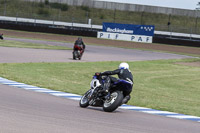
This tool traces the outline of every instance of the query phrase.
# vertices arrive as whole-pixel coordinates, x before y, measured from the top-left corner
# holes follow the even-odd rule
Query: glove
[[[95,73],[96,76],[100,76],[102,74],[98,72]]]

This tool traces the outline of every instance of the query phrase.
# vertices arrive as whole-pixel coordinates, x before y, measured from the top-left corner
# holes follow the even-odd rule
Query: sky
[[[156,6],[167,7],[176,8],[187,9],[194,10],[198,7],[200,7],[200,6],[197,6],[198,2],[200,2],[200,0],[95,0],[98,1],[105,1],[112,2],[127,3],[135,4],[146,5]]]

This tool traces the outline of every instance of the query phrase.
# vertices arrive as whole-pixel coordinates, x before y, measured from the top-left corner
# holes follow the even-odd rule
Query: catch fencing
[[[93,8],[99,8],[103,9],[118,10],[126,11],[143,12],[158,13],[176,15],[183,16],[200,17],[200,12],[199,12],[196,10],[191,10],[175,8],[162,7],[154,6],[143,5],[133,4],[122,3],[108,2],[104,1],[88,0],[23,0],[25,1],[40,2],[44,2],[46,1],[54,3],[61,3],[70,5],[75,6],[87,6]]]
[[[93,25],[100,25],[104,22],[110,22],[127,24],[146,25],[155,25],[155,30],[160,31],[176,32],[181,33],[196,34],[200,34],[200,10],[189,10],[170,8],[150,6],[139,5],[108,2],[91,0],[0,0],[0,16],[6,16],[20,18],[18,17],[24,18],[39,19],[46,20],[67,22],[74,23],[80,23],[87,24],[89,23]],[[50,2],[56,3],[57,7],[50,6]],[[67,5],[75,7],[71,12],[72,7],[68,7]],[[80,12],[76,13],[77,9],[81,10]],[[67,11],[63,10],[66,9]],[[77,8],[76,7],[81,7]]]

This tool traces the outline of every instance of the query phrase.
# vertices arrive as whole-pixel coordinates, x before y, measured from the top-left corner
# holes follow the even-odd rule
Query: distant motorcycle
[[[123,98],[124,98],[123,91],[127,89],[131,89],[132,87],[131,83],[130,83],[127,81],[123,80],[119,80],[113,84],[111,89],[109,89],[109,92],[105,94],[105,92],[101,90],[103,90],[103,83],[105,82],[106,76],[102,77],[103,76],[93,76],[93,78],[91,82],[91,87],[82,97],[79,102],[80,107],[81,107],[85,108],[89,106],[102,107],[105,112],[111,112],[115,110],[120,106],[121,106]]]
[[[79,59],[80,61],[83,54],[84,51],[83,46],[75,45],[74,48],[73,55],[73,59],[75,60]]]

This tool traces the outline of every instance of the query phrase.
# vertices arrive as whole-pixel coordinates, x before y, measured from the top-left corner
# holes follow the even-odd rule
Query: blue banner
[[[152,25],[140,25],[126,24],[112,23],[108,23],[104,22],[103,25],[103,32],[108,32],[115,33],[126,34],[139,35],[152,36],[154,35],[154,31],[155,27]]]

